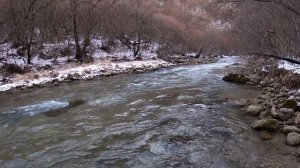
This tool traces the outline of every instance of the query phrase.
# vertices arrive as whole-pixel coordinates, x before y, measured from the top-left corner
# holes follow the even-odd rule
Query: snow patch
[[[287,70],[292,71],[294,72],[292,73],[295,73],[300,74],[300,65],[290,63],[286,61],[281,61],[278,66],[278,68]]]
[[[172,66],[173,64],[167,62],[162,60],[146,60],[144,61],[133,61],[129,62],[111,63],[101,63],[89,65],[85,65],[72,68],[65,70],[58,70],[52,71],[40,78],[31,80],[21,80],[13,82],[8,84],[0,85],[0,92],[7,91],[16,88],[28,88],[33,87],[38,85],[42,85],[55,82],[60,82],[68,80],[90,79],[94,78],[98,76],[106,76],[123,73],[129,73],[134,71],[141,72]],[[54,78],[52,74],[56,74]]]

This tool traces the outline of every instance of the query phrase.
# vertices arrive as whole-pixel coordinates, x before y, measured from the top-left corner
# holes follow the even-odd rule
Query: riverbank
[[[264,141],[271,141],[277,138],[275,137],[281,135],[277,133],[281,132],[286,137],[285,141],[286,145],[294,147],[294,151],[282,152],[286,155],[294,156],[294,159],[299,160],[300,156],[300,91],[299,87],[300,79],[299,72],[296,66],[283,62],[284,66],[275,62],[275,60],[268,60],[268,62],[258,59],[254,60],[249,60],[243,64],[238,64],[234,67],[230,67],[230,72],[223,80],[230,81],[232,80],[236,83],[252,84],[263,91],[253,99],[243,100],[239,101],[244,113],[249,116],[253,116],[257,120],[252,123],[252,128],[256,131],[259,138]]]
[[[3,92],[11,91],[15,89],[22,89],[38,87],[42,87],[48,85],[59,85],[60,83],[73,81],[76,80],[88,80],[93,79],[97,77],[104,76],[110,76],[119,74],[132,73],[139,73],[156,70],[162,68],[164,68],[175,65],[174,64],[161,60],[145,60],[141,61],[119,62],[101,61],[97,61],[93,63],[89,64],[79,65],[68,65],[68,66],[49,71],[34,72],[28,73],[21,75],[17,75],[13,78],[12,78],[10,83],[0,85],[0,93]]]

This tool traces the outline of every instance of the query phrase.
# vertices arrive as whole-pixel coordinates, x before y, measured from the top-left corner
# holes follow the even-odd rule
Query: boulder
[[[271,132],[262,130],[263,131],[259,131],[259,135],[260,139],[265,141],[273,139],[273,136]]]
[[[279,122],[275,119],[263,119],[255,121],[252,125],[252,128],[256,130],[260,130],[275,131],[279,129]]]
[[[294,110],[292,109],[286,108],[283,108],[279,109],[279,119],[282,120],[287,120],[293,117],[294,115]]]
[[[285,108],[281,108],[277,111],[275,106],[273,106],[271,110],[271,115],[273,118],[285,121],[293,117],[294,115],[294,111],[293,109]]]
[[[293,132],[300,133],[300,128],[299,128],[295,126],[286,126],[282,128],[281,131],[282,132],[286,134]]]
[[[287,136],[287,144],[291,146],[296,146],[300,145],[300,134],[299,133],[291,132],[293,133],[289,133]]]
[[[249,78],[244,75],[232,73],[228,73],[230,74],[225,75],[223,78],[224,81],[228,82],[241,84],[245,84],[249,82],[250,82],[250,78]]]
[[[246,109],[247,114],[254,116],[255,116],[259,115],[262,110],[262,107],[258,105],[250,105],[249,107],[248,105],[247,111]]]

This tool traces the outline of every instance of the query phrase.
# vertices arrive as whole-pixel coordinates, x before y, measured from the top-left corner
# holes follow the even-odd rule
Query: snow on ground
[[[300,65],[290,63],[286,61],[280,61],[279,66],[278,64],[278,68],[284,69],[286,70],[293,71],[295,73],[300,74]]]
[[[0,92],[7,91],[16,88],[28,88],[36,86],[39,86],[56,82],[61,82],[69,80],[91,79],[100,76],[107,76],[116,74],[127,73],[134,72],[132,71],[141,72],[148,71],[166,67],[174,65],[162,60],[145,60],[143,61],[133,61],[129,62],[111,63],[99,63],[88,65],[79,66],[77,67],[64,70],[60,69],[41,74],[35,74],[40,76],[36,79],[23,79],[17,80],[12,83],[0,85]]]
[[[38,70],[43,67],[48,66],[55,68],[60,67],[68,62],[68,59],[74,59],[75,43],[74,41],[66,41],[61,42],[57,43],[44,43],[43,48],[39,49],[33,49],[33,56],[32,60],[33,66],[33,70]],[[111,52],[107,52],[101,49],[103,42],[103,38],[94,38],[91,42],[91,47],[93,51],[91,56],[96,60],[101,60],[105,59],[112,60],[123,60],[121,59],[130,60],[134,60],[133,51],[119,41],[116,41],[115,46],[110,47]],[[24,67],[28,66],[26,61],[26,57],[22,57],[18,54],[17,49],[12,48],[12,43],[5,43],[0,45],[0,67],[6,64],[16,64],[20,66],[20,67]],[[141,49],[140,54],[143,59],[146,60],[157,59],[157,51],[159,47],[159,43],[153,43],[148,46]],[[61,51],[65,49],[69,49],[71,53],[66,55],[62,55]],[[48,57],[50,58],[43,58]]]

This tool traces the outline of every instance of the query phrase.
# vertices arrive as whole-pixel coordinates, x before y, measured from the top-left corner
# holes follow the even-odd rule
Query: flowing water
[[[235,102],[240,99],[255,97],[260,92],[248,86],[230,84],[222,81],[222,72],[226,66],[234,62],[235,58],[226,58],[212,64],[175,67],[148,73],[135,75],[122,75],[88,81],[80,81],[55,87],[50,87],[0,94],[0,167],[64,167],[68,168],[85,167],[141,167],[145,168],[166,167],[208,167],[217,168],[228,167],[232,168],[253,167],[258,167],[261,160],[267,156],[286,163],[290,168],[298,164],[287,155],[289,148],[277,144],[284,144],[282,137],[278,135],[272,141],[266,142],[261,141],[249,125],[254,120],[243,115],[241,110]]]

